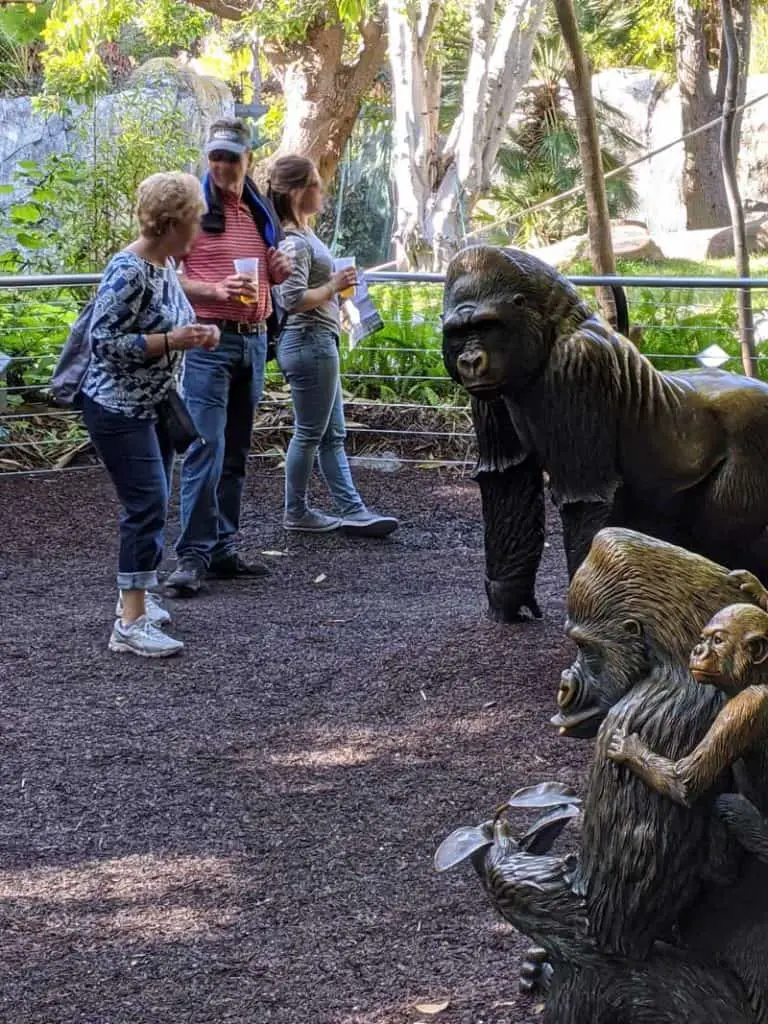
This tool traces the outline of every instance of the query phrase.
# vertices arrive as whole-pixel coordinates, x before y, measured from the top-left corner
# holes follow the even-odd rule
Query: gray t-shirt
[[[294,262],[291,276],[277,288],[279,299],[287,314],[285,329],[310,326],[327,328],[338,335],[340,331],[338,297],[334,296],[313,309],[301,312],[292,312],[307,290],[319,287],[328,282],[333,272],[333,259],[329,250],[310,228],[301,229],[289,228],[280,244],[280,249],[288,253]]]

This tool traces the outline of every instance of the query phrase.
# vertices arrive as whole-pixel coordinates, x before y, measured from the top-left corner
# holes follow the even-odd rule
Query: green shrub
[[[43,162],[21,161],[17,166],[12,183],[0,186],[0,193],[13,196],[14,201],[0,212],[0,274],[100,272],[112,256],[136,236],[134,208],[138,183],[152,173],[173,168],[188,169],[197,152],[189,142],[182,111],[160,96],[155,103],[143,98],[141,106],[120,109],[111,131],[96,131],[94,112],[82,122],[81,133],[88,159],[73,154],[53,155]],[[0,290],[0,351],[18,357],[6,370],[7,387],[37,387],[46,383],[68,330],[88,292],[83,290]]]
[[[670,370],[696,367],[698,354],[715,344],[732,357],[724,368],[736,372],[741,372],[740,344],[735,289],[715,289],[706,287],[706,277],[735,277],[734,262],[731,258],[698,262],[682,260],[666,260],[662,262],[631,260],[617,260],[617,273],[623,277],[692,277],[701,279],[702,285],[694,288],[636,286],[627,288],[630,323],[638,334],[635,339],[641,351],[648,355],[659,369]],[[757,318],[768,305],[768,293],[759,289],[752,289],[753,316]],[[751,277],[768,277],[768,257],[752,257],[750,267]],[[565,272],[570,275],[588,275],[593,272],[589,261],[579,260],[569,265]],[[768,379],[768,360],[760,359],[759,376]],[[594,304],[594,293],[584,288],[585,297]],[[758,357],[762,351],[758,344]]]

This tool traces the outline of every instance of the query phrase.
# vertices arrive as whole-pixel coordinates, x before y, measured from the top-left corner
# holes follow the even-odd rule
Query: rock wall
[[[104,96],[97,101],[93,115],[84,105],[75,106],[65,115],[42,113],[36,110],[31,98],[0,99],[0,183],[10,183],[19,160],[42,161],[51,154],[69,152],[79,153],[85,148],[82,135],[84,119],[98,131],[119,131],[120,112],[143,105],[151,108],[161,102],[164,108],[176,108],[183,112],[191,141],[202,146],[209,125],[219,117],[234,115],[233,95],[225,84],[213,78],[198,75],[171,59],[159,58],[148,62],[137,69],[120,92]],[[0,200],[11,201],[5,195]]]
[[[679,88],[660,73],[635,68],[607,70],[596,75],[593,82],[593,95],[625,114],[624,130],[641,144],[640,151],[626,153],[628,160],[678,139],[683,132]],[[680,143],[634,168],[635,186],[640,199],[632,215],[646,224],[651,232],[672,232],[685,230],[685,211],[682,196],[682,177],[684,146]],[[760,211],[768,208],[768,97],[744,110],[738,168],[741,193],[747,211]],[[768,92],[768,74],[749,77],[747,88],[747,101]]]

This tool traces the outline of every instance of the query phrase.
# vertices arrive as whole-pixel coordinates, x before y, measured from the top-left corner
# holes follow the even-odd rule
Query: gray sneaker
[[[110,651],[117,652],[126,652],[149,658],[160,658],[172,656],[180,652],[184,646],[182,642],[166,635],[148,620],[146,614],[125,627],[119,620],[115,623],[108,645]]]
[[[338,529],[342,521],[337,517],[328,516],[316,510],[310,509],[299,517],[286,514],[283,519],[283,528],[288,531],[315,533],[324,533]]]
[[[379,515],[365,508],[353,513],[342,517],[340,525],[345,534],[376,538],[386,537],[399,527],[399,521],[395,517]]]
[[[161,606],[157,597],[147,590],[145,593],[145,615],[152,625],[159,627],[170,624],[172,620],[171,614],[166,609]],[[121,618],[123,613],[123,599],[121,593],[116,606],[115,615],[116,618]]]

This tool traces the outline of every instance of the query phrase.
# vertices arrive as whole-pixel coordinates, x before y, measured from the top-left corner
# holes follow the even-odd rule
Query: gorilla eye
[[[512,297],[512,304],[518,307],[523,307],[526,303],[526,299],[524,294],[520,293],[515,293]]]
[[[723,635],[719,633],[715,633],[713,637],[713,642],[715,646],[723,645],[724,640]]]

